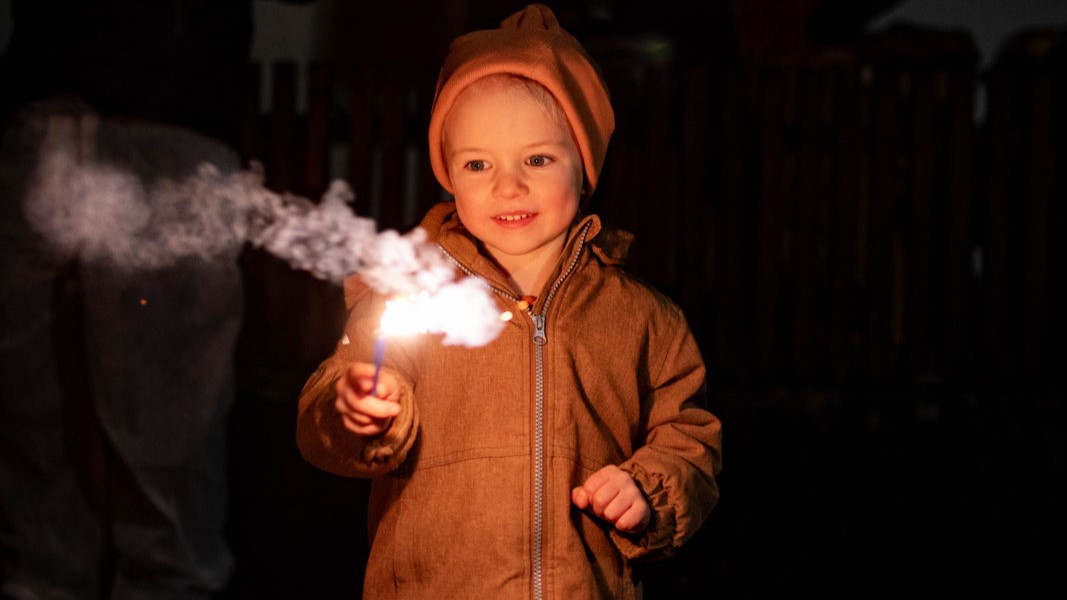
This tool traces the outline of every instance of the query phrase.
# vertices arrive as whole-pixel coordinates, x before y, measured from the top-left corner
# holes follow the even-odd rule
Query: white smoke
[[[350,206],[354,196],[346,182],[334,181],[319,203],[291,194],[278,194],[266,188],[260,166],[225,174],[208,162],[184,179],[165,177],[149,178],[112,164],[102,164],[75,152],[71,144],[52,143],[46,138],[38,164],[37,175],[23,209],[30,224],[64,257],[106,262],[128,270],[159,268],[191,256],[208,260],[233,252],[245,242],[258,247],[299,269],[339,285],[349,275],[358,274],[381,294],[406,298],[421,294],[448,301],[426,306],[420,317],[425,331],[444,334],[443,344],[486,345],[504,327],[489,288],[477,278],[456,279],[455,269],[436,246],[427,242],[424,230],[417,228],[404,235],[392,230],[377,232],[374,220],[355,215]]]

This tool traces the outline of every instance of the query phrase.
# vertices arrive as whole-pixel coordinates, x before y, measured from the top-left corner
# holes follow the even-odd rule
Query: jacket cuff
[[[650,508],[651,516],[648,527],[640,534],[628,534],[612,529],[610,533],[613,541],[622,554],[628,559],[653,558],[664,558],[671,555],[678,547],[675,540],[677,530],[675,505],[668,487],[664,483],[661,476],[648,473],[636,465],[622,465],[622,469],[629,473],[645,496]]]

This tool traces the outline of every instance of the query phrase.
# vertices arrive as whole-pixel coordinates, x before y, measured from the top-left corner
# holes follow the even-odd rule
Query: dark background
[[[735,597],[773,590],[866,594],[886,590],[1062,590],[1064,386],[1056,351],[1063,340],[1063,227],[1065,111],[1063,22],[1019,30],[990,56],[981,56],[967,29],[906,25],[871,33],[864,27],[900,1],[561,0],[550,5],[601,64],[615,102],[619,124],[595,200],[598,213],[637,236],[629,269],[675,298],[686,311],[708,362],[712,409],[724,421],[725,463],[720,504],[699,536],[674,560],[649,566],[649,598]],[[425,130],[436,72],[450,39],[470,29],[493,27],[523,2],[326,2],[321,57],[303,77],[295,64],[248,65],[253,24],[250,0],[167,2],[14,2],[12,40],[3,63],[5,116],[30,99],[58,93],[77,93],[103,112],[185,125],[225,141],[266,167],[269,187],[316,198],[335,175],[346,178],[357,191],[357,212],[375,217],[382,228],[408,228],[439,195],[425,159]],[[231,539],[237,560],[231,597],[356,597],[365,553],[365,482],[339,479],[304,464],[293,445],[296,397],[306,376],[331,348],[340,325],[340,291],[250,249],[241,257],[246,289],[245,327],[236,357],[241,386],[231,418]]]

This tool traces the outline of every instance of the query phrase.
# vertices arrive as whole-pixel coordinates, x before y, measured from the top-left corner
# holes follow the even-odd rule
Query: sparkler
[[[375,333],[374,354],[373,364],[375,368],[372,381],[371,392],[374,396],[378,396],[378,386],[379,378],[385,354],[386,346],[386,335],[395,335],[400,331],[397,327],[396,319],[390,319],[390,306],[396,306],[395,301],[389,301],[383,315],[378,329]]]
[[[416,333],[424,333],[425,331],[419,329],[420,316],[417,306],[417,296],[406,297],[387,301],[385,310],[380,320],[379,327],[375,334],[374,357],[374,373],[372,382],[371,393],[377,396],[379,376],[384,358],[386,345],[386,336],[398,336]],[[424,292],[423,297],[427,296]]]
[[[415,301],[401,298],[387,301],[385,310],[380,320],[379,327],[375,334],[374,361],[375,368],[372,385],[372,394],[377,395],[379,376],[385,353],[386,343],[386,336],[397,336],[420,332],[416,329],[418,320],[411,318],[417,315],[417,311],[413,311]]]

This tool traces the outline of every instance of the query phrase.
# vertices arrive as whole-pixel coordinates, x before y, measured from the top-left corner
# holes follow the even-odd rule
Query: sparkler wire
[[[383,335],[378,335],[375,340],[374,357],[374,361],[375,369],[373,377],[371,390],[373,395],[377,397],[378,395],[378,385],[380,372],[384,357],[385,349],[385,339]]]

